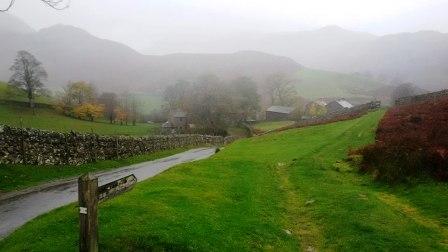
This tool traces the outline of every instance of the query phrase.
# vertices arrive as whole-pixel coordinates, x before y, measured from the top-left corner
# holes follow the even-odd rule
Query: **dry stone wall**
[[[395,101],[395,105],[399,106],[402,105],[408,105],[421,102],[433,100],[437,100],[441,98],[448,97],[448,89],[447,89],[439,91],[415,96],[413,96],[400,98]]]
[[[182,147],[208,145],[222,145],[230,142],[234,139],[228,137],[201,135],[171,135],[139,137],[117,136],[101,136],[94,134],[84,134],[73,132],[67,133],[63,133],[33,129],[23,129],[0,125],[0,163],[5,164],[21,164],[52,165],[63,164],[78,165],[99,160],[113,159],[130,157],[136,155],[156,152],[156,151],[173,149]]]

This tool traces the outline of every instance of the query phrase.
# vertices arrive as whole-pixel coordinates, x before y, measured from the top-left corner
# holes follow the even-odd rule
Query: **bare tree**
[[[398,85],[393,91],[391,95],[392,101],[395,101],[400,98],[412,96],[420,94],[421,92],[422,91],[413,84],[411,83],[405,83]]]
[[[273,74],[267,78],[266,83],[266,91],[271,101],[271,105],[291,106],[296,102],[297,98],[297,92],[294,86],[292,81],[286,75],[282,74]]]
[[[166,88],[163,95],[165,101],[166,101],[168,108],[169,111],[173,111],[177,109],[186,109],[187,104],[188,102],[188,98],[190,95],[189,93],[191,86],[189,82],[183,80],[179,80],[175,85],[171,85]]]
[[[255,118],[257,112],[260,108],[259,101],[260,103],[260,97],[257,90],[257,83],[251,79],[247,77],[240,77],[233,80],[230,84],[231,97],[233,101],[234,108],[232,109],[238,116],[240,121],[246,120],[250,117]]]
[[[9,81],[10,84],[16,87],[24,90],[27,94],[29,102],[29,106],[34,109],[34,99],[36,94],[43,89],[43,85],[42,80],[45,80],[47,78],[47,74],[45,70],[41,65],[41,64],[33,55],[26,51],[19,51],[13,65],[11,66],[10,70],[14,72]]]
[[[70,0],[38,0],[40,1],[52,8],[58,10],[62,10],[68,8],[70,4]],[[10,0],[6,8],[0,8],[0,12],[5,12],[11,9],[15,2],[15,0]]]
[[[99,103],[104,105],[104,112],[105,116],[109,121],[112,124],[114,122],[116,115],[116,109],[118,105],[118,99],[116,94],[111,92],[104,92],[99,98]]]
[[[138,112],[139,103],[136,97],[131,97],[129,112],[133,127],[134,125],[135,127],[138,118],[139,116],[139,110]]]

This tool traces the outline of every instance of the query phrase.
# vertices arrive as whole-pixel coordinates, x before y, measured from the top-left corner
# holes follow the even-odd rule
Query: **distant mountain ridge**
[[[14,16],[4,12],[0,12],[0,34],[15,33],[26,34],[36,32],[30,26],[18,18]]]
[[[255,49],[279,55],[287,55],[307,66],[320,69],[348,73],[357,72],[373,76],[383,82],[388,82],[394,85],[405,82],[412,82],[423,88],[433,90],[448,88],[448,34],[432,31],[424,31],[412,33],[404,33],[380,36],[348,31],[341,29],[333,29],[330,33],[326,28],[321,30],[301,33],[295,35],[295,40],[289,38],[290,43],[285,42],[281,49],[268,46],[263,46]],[[279,38],[270,38],[274,41]],[[270,45],[267,41],[264,45]]]
[[[360,73],[373,76],[382,82],[386,82],[394,85],[404,82],[412,82],[426,89],[433,90],[448,88],[448,34],[434,31],[425,31],[410,33],[403,33],[380,36],[373,35],[368,33],[351,31],[335,26],[328,26],[323,28],[309,31],[289,32],[265,34],[231,37],[219,41],[191,43],[196,46],[197,50],[212,51],[219,47],[223,51],[233,51],[249,49],[289,57],[307,67],[318,69],[347,73]],[[174,41],[161,41],[171,46]],[[180,48],[180,44],[173,48]]]
[[[23,28],[18,25],[12,25],[12,20],[6,36],[3,36],[0,46],[0,80],[8,80],[11,74],[9,69],[18,50],[27,50],[34,54],[43,64],[49,74],[48,87],[63,87],[68,81],[83,80],[92,82],[101,89],[120,91],[149,91],[162,90],[166,85],[171,84],[180,79],[194,79],[203,74],[215,74],[222,78],[233,78],[241,76],[247,76],[257,80],[263,80],[267,75],[279,72],[290,73],[296,72],[302,67],[290,58],[252,51],[245,51],[229,54],[174,54],[159,56],[144,55],[121,43],[98,38],[79,28],[65,25],[57,25],[37,31],[22,32]],[[14,32],[15,27],[20,28]]]

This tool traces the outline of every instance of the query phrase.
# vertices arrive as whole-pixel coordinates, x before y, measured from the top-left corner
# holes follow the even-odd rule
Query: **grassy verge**
[[[80,132],[94,133],[102,135],[136,135],[134,136],[152,134],[160,127],[156,124],[151,124],[139,123],[135,126],[129,125],[125,125],[111,124],[105,121],[93,122],[76,119],[59,114],[51,109],[36,109],[36,113],[34,116],[31,109],[23,107],[17,107],[5,104],[0,104],[0,124],[5,124],[17,127],[26,127],[65,132],[73,131]]]
[[[93,172],[104,171],[129,165],[161,158],[179,153],[186,150],[185,148],[183,149],[167,150],[154,153],[136,156],[125,159],[113,160],[104,160],[93,163],[86,164],[78,166],[68,165],[46,166],[22,165],[4,165],[0,164],[0,193],[10,191],[23,189],[27,187],[33,186],[54,180],[76,176],[88,172]]]
[[[280,128],[294,124],[294,121],[267,121],[263,122],[259,122],[253,125],[254,129],[262,131],[267,131],[276,129]]]
[[[319,250],[342,251],[422,251],[447,250],[448,238],[446,216],[448,188],[445,184],[425,183],[410,187],[404,186],[392,188],[376,183],[368,176],[361,176],[350,166],[343,161],[349,148],[359,147],[373,141],[375,128],[384,111],[378,111],[354,120],[291,130],[237,141],[209,159],[177,166],[155,177],[140,183],[130,192],[101,204],[99,212],[100,249],[104,251],[190,250],[209,251],[223,250],[228,251],[266,250],[275,251]],[[0,251],[77,251],[77,210],[73,204],[36,218],[0,242]]]

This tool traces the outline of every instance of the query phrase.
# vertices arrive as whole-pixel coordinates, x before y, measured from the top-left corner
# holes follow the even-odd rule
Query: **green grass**
[[[24,102],[28,102],[28,100],[25,92],[24,91],[16,90],[12,90],[8,88],[8,84],[5,82],[0,81],[0,100],[11,100]],[[38,96],[35,98],[35,102],[38,103],[51,104],[52,102],[52,98],[45,96]]]
[[[315,99],[323,97],[344,97],[349,98],[354,97],[361,99],[369,100],[372,98],[361,94],[367,92],[365,91],[373,90],[382,86],[383,84],[372,79],[353,74],[346,74],[334,72],[304,68],[302,68],[297,74],[296,78],[299,80],[296,86],[299,95],[309,99]]]
[[[17,127],[27,127],[64,132],[68,132],[70,131],[94,133],[102,135],[133,135],[135,136],[152,134],[158,130],[159,125],[155,124],[138,123],[136,126],[128,125],[111,124],[105,121],[93,122],[76,119],[59,114],[53,110],[44,108],[36,109],[36,113],[34,116],[31,109],[24,107],[19,107],[0,103],[0,124],[4,124]]]
[[[253,125],[254,128],[258,130],[265,131],[273,130],[276,129],[294,124],[294,121],[265,121],[261,122],[258,122]]]
[[[23,189],[27,187],[33,186],[57,179],[61,179],[76,176],[88,172],[95,172],[108,170],[112,169],[161,158],[176,154],[186,150],[185,148],[180,148],[182,149],[169,150],[148,154],[140,155],[124,159],[112,160],[104,160],[93,163],[85,164],[77,166],[71,165],[40,166],[28,165],[10,165],[0,164],[0,193],[10,191]]]
[[[160,109],[163,103],[163,97],[161,94],[141,93],[131,93],[130,96],[134,98],[137,101],[138,105],[138,110],[140,114],[142,114],[146,115],[151,113],[152,111]]]
[[[103,135],[146,135],[158,132],[159,124],[151,124],[139,123],[135,126],[127,125],[109,124],[105,119],[100,119],[95,122],[91,122],[68,117],[56,113],[53,109],[43,108],[36,109],[37,114],[33,115],[32,110],[26,107],[9,104],[1,102],[1,100],[9,100],[27,102],[26,94],[18,90],[12,90],[8,88],[8,84],[0,81],[0,118],[0,124],[5,124],[18,127],[27,127],[66,132],[71,131],[95,133]],[[143,93],[134,93],[130,95],[135,98],[138,102],[140,113],[147,114],[161,106],[162,101],[160,96]],[[53,98],[45,96],[37,96],[35,100],[36,103],[52,104]]]
[[[337,251],[424,251],[447,250],[448,235],[446,210],[448,206],[448,187],[444,184],[429,182],[408,186],[391,187],[373,182],[372,178],[355,172],[352,167],[343,161],[348,150],[374,141],[374,130],[384,111],[378,111],[354,120],[281,132],[237,141],[209,159],[177,166],[151,179],[141,182],[131,191],[100,205],[99,214],[100,251],[192,250],[207,251],[246,251],[251,250],[294,251],[311,249]],[[36,218],[0,242],[0,251],[77,251],[78,213],[74,203]]]
[[[229,127],[227,130],[228,134],[231,136],[238,138],[242,138],[247,137],[248,132],[247,131],[247,130],[241,127]]]

